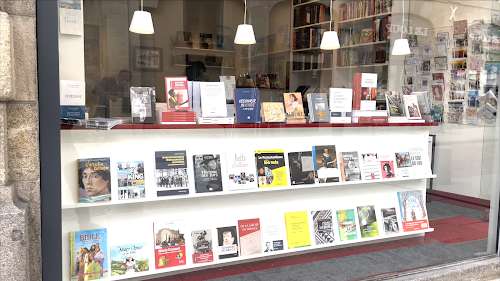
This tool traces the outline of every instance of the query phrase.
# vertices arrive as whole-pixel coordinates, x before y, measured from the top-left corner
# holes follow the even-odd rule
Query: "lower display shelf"
[[[235,195],[240,194],[254,193],[278,191],[315,188],[329,186],[333,187],[337,186],[354,185],[359,185],[371,183],[389,183],[394,182],[416,180],[436,178],[436,175],[431,175],[427,176],[388,179],[374,180],[367,181],[367,180],[347,182],[315,184],[293,185],[285,186],[281,187],[261,188],[245,190],[232,190],[234,191],[225,190],[221,192],[195,193],[187,195],[180,195],[139,199],[135,200],[133,199],[108,201],[96,203],[81,203],[63,204],[61,209],[68,210],[82,208],[88,208],[113,205],[134,204],[144,204],[150,202],[160,201],[181,200],[206,197]]]
[[[404,232],[398,235],[370,237],[347,241],[338,241],[334,243],[326,245],[313,245],[305,247],[292,249],[286,249],[281,251],[277,251],[246,256],[241,256],[234,258],[219,260],[207,263],[195,264],[189,264],[185,266],[180,266],[163,269],[152,269],[146,272],[140,272],[127,276],[117,276],[108,278],[107,280],[125,280],[133,278],[135,280],[146,280],[150,278],[157,278],[165,275],[165,273],[174,273],[178,274],[182,272],[186,272],[205,269],[214,268],[221,266],[225,266],[256,261],[261,261],[264,259],[269,259],[276,258],[303,253],[314,252],[337,249],[358,244],[359,245],[369,244],[372,242],[396,240],[421,236],[426,233],[433,232],[434,228],[427,228],[429,229],[408,232]]]

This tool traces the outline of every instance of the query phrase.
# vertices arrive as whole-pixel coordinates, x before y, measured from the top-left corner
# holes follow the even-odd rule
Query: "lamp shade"
[[[340,48],[338,36],[336,31],[327,31],[325,32],[324,32],[320,47],[321,49],[326,50],[332,50]]]
[[[151,15],[149,12],[145,11],[135,11],[130,25],[129,31],[140,34],[154,34],[154,29]]]
[[[249,45],[254,44],[257,42],[256,41],[252,25],[244,24],[239,24],[237,30],[234,42],[236,44]]]
[[[411,53],[410,50],[409,46],[408,41],[407,39],[396,39],[392,50],[392,55],[406,55]]]

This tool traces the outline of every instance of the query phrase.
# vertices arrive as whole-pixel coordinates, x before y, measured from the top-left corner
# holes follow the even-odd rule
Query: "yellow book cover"
[[[270,123],[268,122],[273,122],[277,123],[281,122],[285,122],[286,120],[283,103],[281,102],[263,102],[261,108],[262,112],[262,116],[263,122]]]
[[[258,180],[259,188],[276,187],[283,186],[287,186],[287,178],[284,155],[284,151],[281,149],[273,149],[269,150],[259,150],[255,151],[257,169],[258,173]]]
[[[285,213],[285,219],[288,247],[290,249],[309,246],[311,245],[310,239],[310,235],[308,217],[307,211],[300,211],[296,212],[291,212]]]

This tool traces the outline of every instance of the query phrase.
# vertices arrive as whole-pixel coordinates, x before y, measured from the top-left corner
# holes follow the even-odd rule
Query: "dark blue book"
[[[259,92],[258,88],[238,88],[234,90],[235,100],[235,113],[236,123],[260,123],[261,119],[260,111]]]

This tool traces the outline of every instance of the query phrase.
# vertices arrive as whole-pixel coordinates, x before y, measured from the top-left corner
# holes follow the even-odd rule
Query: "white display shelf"
[[[333,69],[331,68],[323,68],[321,69],[314,69],[298,70],[294,70],[291,72],[307,72],[316,70],[319,71],[328,71]]]
[[[354,19],[346,20],[337,22],[339,23],[337,24],[342,24],[344,23],[360,21],[364,20],[371,19],[379,17],[387,16],[392,14],[392,12],[385,12],[387,13],[383,13],[375,15],[368,16]]]
[[[372,180],[367,180],[347,182],[332,183],[314,184],[294,185],[290,185],[282,187],[262,188],[243,190],[235,190],[233,191],[225,190],[221,192],[196,193],[187,195],[181,195],[158,197],[139,199],[134,199],[111,201],[95,203],[84,203],[62,204],[62,210],[82,208],[88,208],[113,205],[134,204],[142,204],[150,202],[178,200],[187,200],[197,198],[234,195],[238,194],[255,193],[279,191],[303,189],[307,189],[330,186],[331,187],[369,184],[374,183],[387,183],[403,181],[418,180],[436,178],[436,175],[431,175],[427,176],[388,179]]]
[[[380,41],[368,43],[360,44],[357,45],[343,46],[338,49],[350,48],[353,48],[367,46],[381,44],[389,43],[391,41],[387,40],[384,40],[386,41]]]
[[[209,68],[227,69],[234,69],[235,67],[219,66],[208,66],[208,65],[204,67]],[[174,66],[188,67],[191,65],[183,64],[174,64]]]
[[[208,49],[201,49],[188,47],[174,46],[174,49],[190,50],[204,52],[211,52],[228,53],[234,53],[235,51],[224,50]]]

